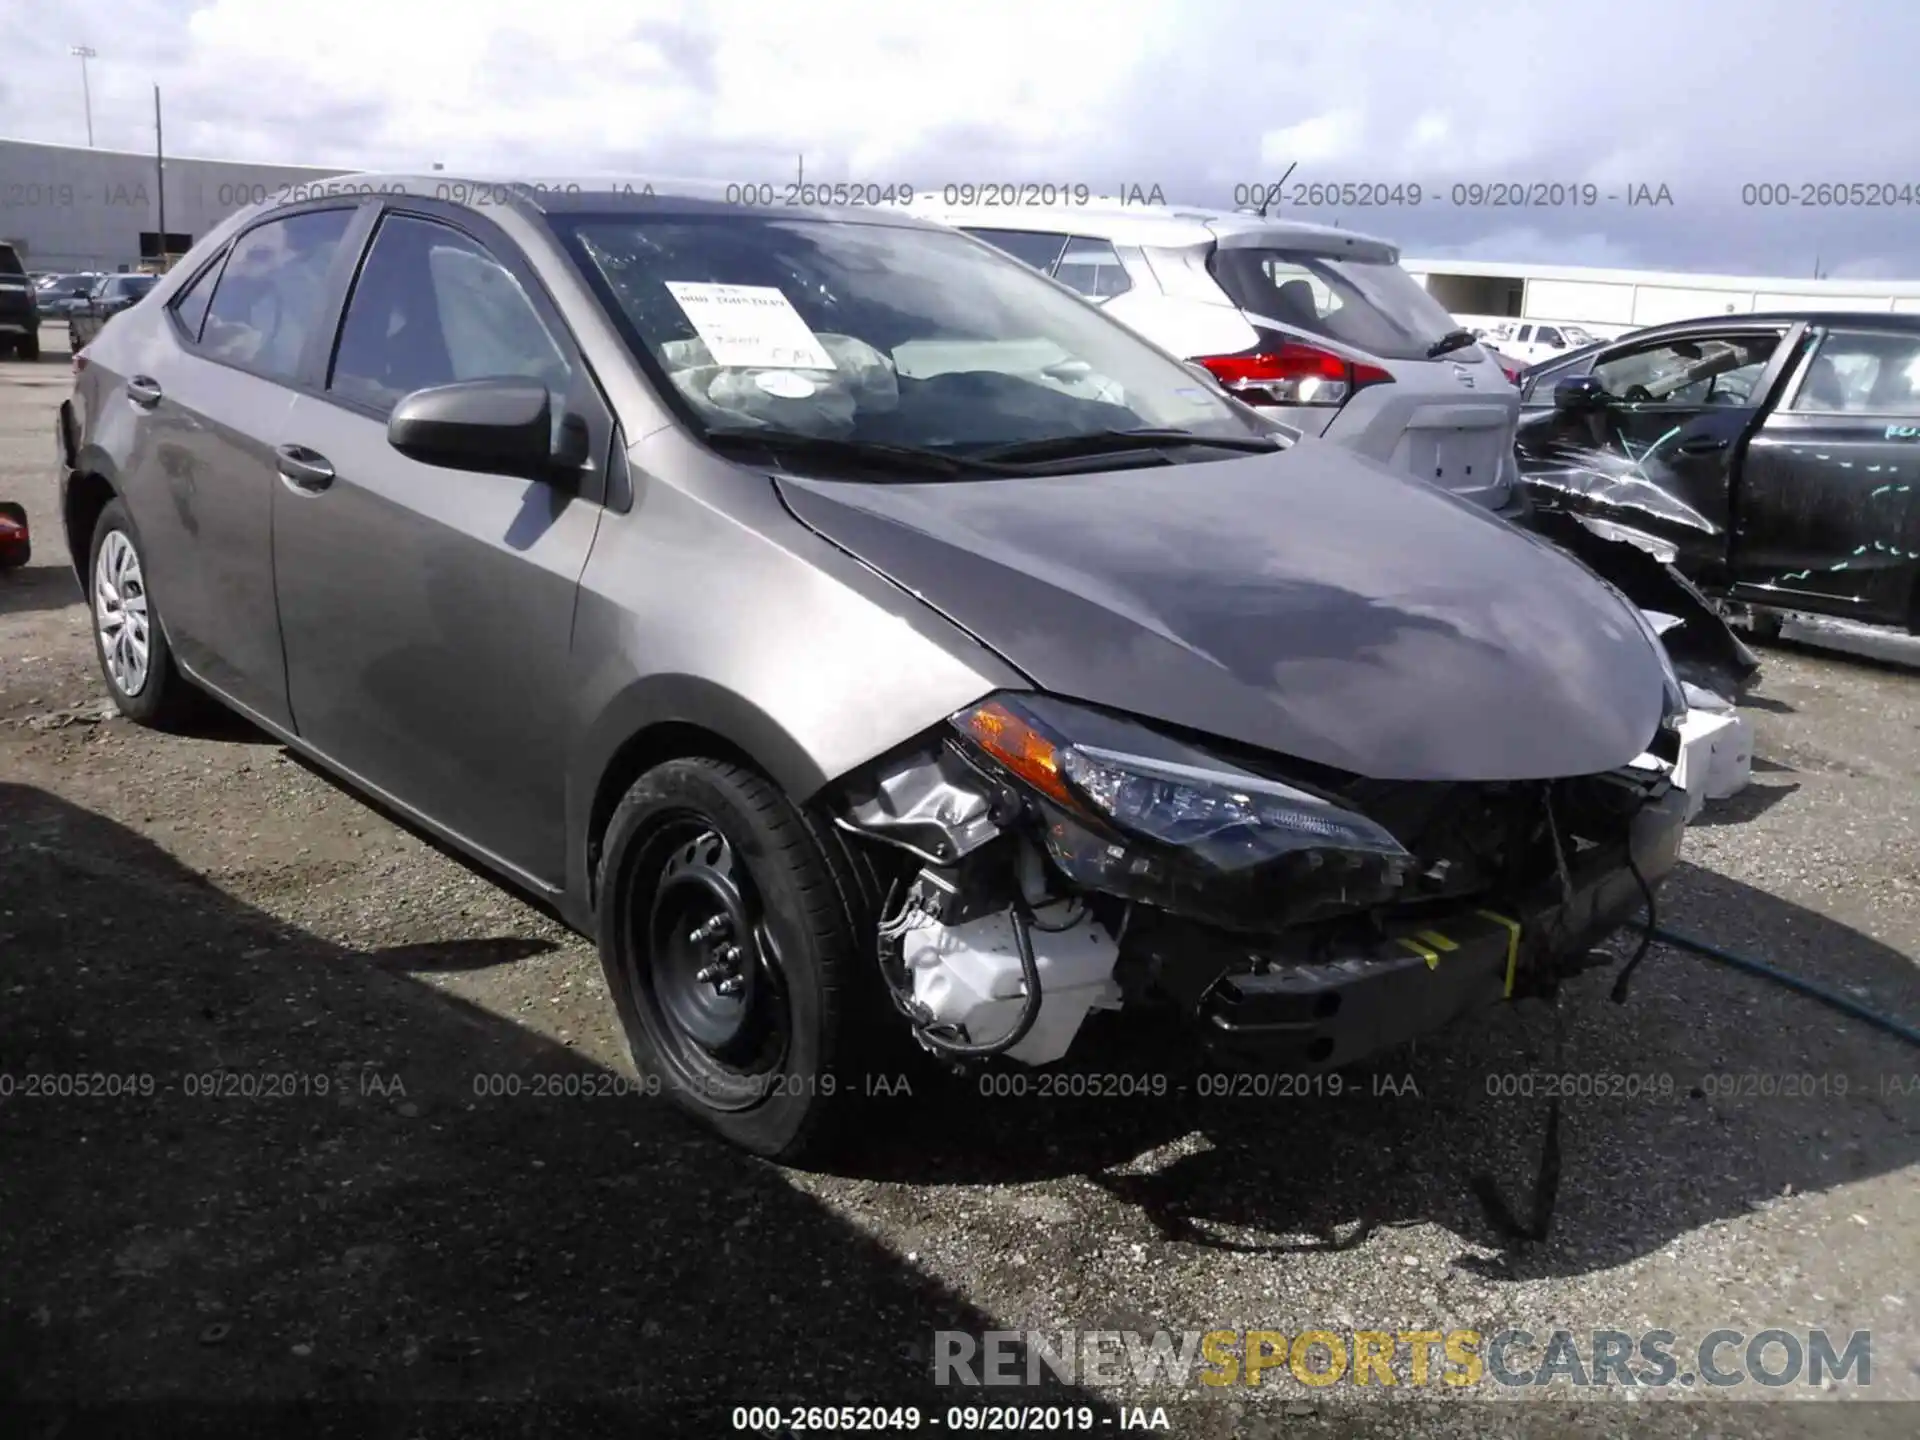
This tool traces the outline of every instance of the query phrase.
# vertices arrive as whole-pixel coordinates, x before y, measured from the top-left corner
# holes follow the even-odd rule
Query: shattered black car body
[[[1920,317],[1892,313],[1715,317],[1654,328],[1535,368],[1522,377],[1523,413],[1517,450],[1524,482],[1535,508],[1575,516],[1605,540],[1627,540],[1675,567],[1713,597],[1767,612],[1799,611],[1920,630]]]

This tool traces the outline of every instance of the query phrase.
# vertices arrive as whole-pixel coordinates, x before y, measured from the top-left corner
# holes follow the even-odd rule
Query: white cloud
[[[1345,161],[1357,158],[1364,127],[1364,116],[1355,109],[1345,109],[1313,117],[1294,125],[1264,133],[1260,141],[1260,157],[1263,164],[1276,167]]]

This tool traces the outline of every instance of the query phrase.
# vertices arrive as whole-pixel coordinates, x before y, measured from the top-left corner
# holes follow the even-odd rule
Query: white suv
[[[1519,396],[1498,365],[1399,264],[1399,251],[1387,242],[1349,232],[1244,213],[1097,203],[1059,208],[914,205],[913,213],[957,227],[1054,277],[1175,356],[1200,364],[1238,398],[1279,419],[1498,510],[1520,503],[1514,452]]]

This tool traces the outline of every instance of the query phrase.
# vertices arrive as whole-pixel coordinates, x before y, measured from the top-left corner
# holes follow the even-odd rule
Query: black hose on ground
[[[1654,939],[1781,985],[1892,1035],[1920,1048],[1920,1029],[1869,1008],[1842,994],[1766,964],[1759,962],[1663,927],[1656,926],[1650,931]]]

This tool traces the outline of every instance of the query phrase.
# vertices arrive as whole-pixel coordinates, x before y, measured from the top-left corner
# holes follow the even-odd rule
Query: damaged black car
[[[1524,483],[1535,507],[1573,518],[1591,534],[1632,544],[1674,567],[1761,635],[1777,633],[1782,616],[1804,612],[1920,633],[1920,316],[1897,314],[1723,315],[1648,329],[1532,369],[1521,378],[1524,405],[1517,449]]]

